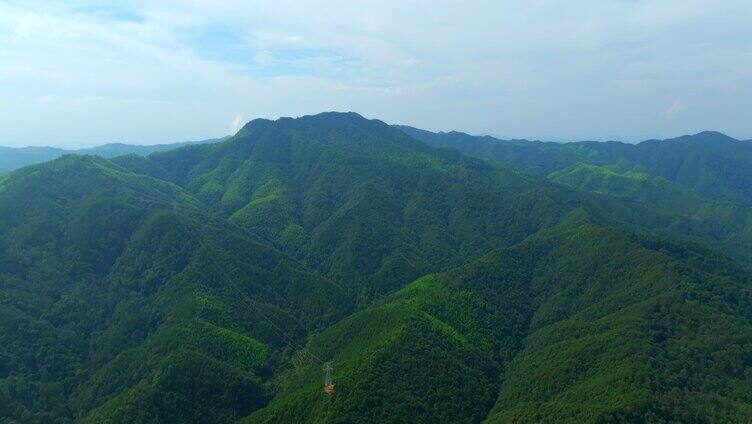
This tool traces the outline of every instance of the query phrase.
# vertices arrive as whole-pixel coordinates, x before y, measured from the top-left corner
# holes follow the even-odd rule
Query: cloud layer
[[[354,110],[371,117],[433,129],[454,129],[513,137],[600,138],[640,139],[715,129],[748,139],[752,136],[752,4],[747,0],[651,0],[423,1],[187,1],[20,1],[0,1],[0,145],[88,145],[111,141],[154,143],[224,135],[244,119],[298,115],[330,110]]]

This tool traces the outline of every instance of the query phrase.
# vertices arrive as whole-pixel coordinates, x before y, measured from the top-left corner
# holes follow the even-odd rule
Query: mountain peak
[[[716,131],[703,131],[694,135],[691,137],[695,137],[707,139],[732,140],[735,141],[737,140],[723,133]]]
[[[664,140],[656,139],[648,140],[637,144],[647,144],[647,145],[677,142],[692,143],[699,143],[703,144],[710,143],[720,143],[737,142],[738,140],[718,131],[707,130],[709,131],[704,131],[690,135],[685,135],[673,138],[663,139]]]
[[[397,148],[401,150],[405,148],[422,150],[427,147],[421,142],[410,137],[402,131],[376,119],[368,119],[354,112],[326,112],[313,115],[307,115],[295,118],[289,117],[283,117],[276,120],[256,119],[249,122],[234,137],[230,144],[251,145],[269,145],[280,146],[283,138],[288,142],[301,143],[311,145],[338,145],[347,149],[355,149],[361,152],[370,151],[375,154],[385,153],[383,149]]]
[[[319,126],[324,127],[336,127],[353,125],[358,126],[373,124],[386,126],[386,124],[378,120],[370,120],[355,112],[339,112],[332,111],[309,115],[304,115],[296,118],[290,117],[281,117],[275,120],[271,120],[262,118],[253,119],[243,126],[243,130],[248,131],[252,131],[260,129],[273,127],[278,128],[296,128],[315,127]]]

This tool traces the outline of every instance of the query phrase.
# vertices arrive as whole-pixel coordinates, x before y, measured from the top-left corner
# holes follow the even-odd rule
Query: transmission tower
[[[323,370],[325,374],[324,393],[331,395],[334,391],[334,386],[332,380],[332,373],[333,369],[330,361],[324,364]]]

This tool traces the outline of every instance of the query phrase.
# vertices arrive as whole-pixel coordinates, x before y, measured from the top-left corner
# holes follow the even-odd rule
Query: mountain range
[[[8,172],[22,167],[56,159],[66,154],[97,155],[108,158],[129,154],[147,155],[156,152],[171,150],[187,145],[212,143],[220,141],[225,138],[217,138],[204,140],[152,145],[137,145],[118,143],[110,143],[95,147],[78,149],[64,149],[52,147],[31,147],[13,148],[0,146],[0,173]]]
[[[355,113],[326,113],[294,119],[254,120],[226,139],[149,153],[109,157],[68,154],[0,176],[0,423],[143,422],[252,423],[488,422],[750,422],[752,409],[752,143],[712,133],[637,144],[508,141],[457,133],[436,133],[369,120]],[[333,365],[334,394],[323,393],[324,363]]]

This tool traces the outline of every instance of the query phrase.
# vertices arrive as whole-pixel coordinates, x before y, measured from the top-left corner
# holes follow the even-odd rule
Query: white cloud
[[[667,118],[672,119],[681,113],[685,110],[686,106],[681,100],[677,99],[671,105],[666,111],[665,114]]]
[[[229,128],[229,134],[233,134],[237,133],[244,124],[245,122],[242,115],[239,114],[235,116],[235,117],[231,122]]]
[[[453,129],[531,137],[547,134],[568,138],[589,138],[604,134],[620,134],[625,137],[666,136],[706,129],[716,129],[752,137],[751,79],[752,59],[752,3],[745,0],[684,0],[638,1],[611,0],[535,1],[344,1],[297,2],[181,0],[154,2],[131,0],[111,4],[141,19],[115,19],[116,14],[89,13],[87,7],[105,7],[100,0],[62,2],[26,0],[0,3],[0,144],[104,142],[114,139],[132,142],[160,142],[223,135],[227,130],[227,116],[260,117],[292,116],[326,110],[355,110],[373,117],[437,129]],[[223,27],[238,35],[237,57],[229,58],[203,54],[222,50],[226,45],[202,46],[196,35]],[[46,95],[55,102],[37,102]]]
[[[253,61],[254,63],[262,66],[269,65],[273,64],[273,55],[267,50],[258,50],[253,56]]]

